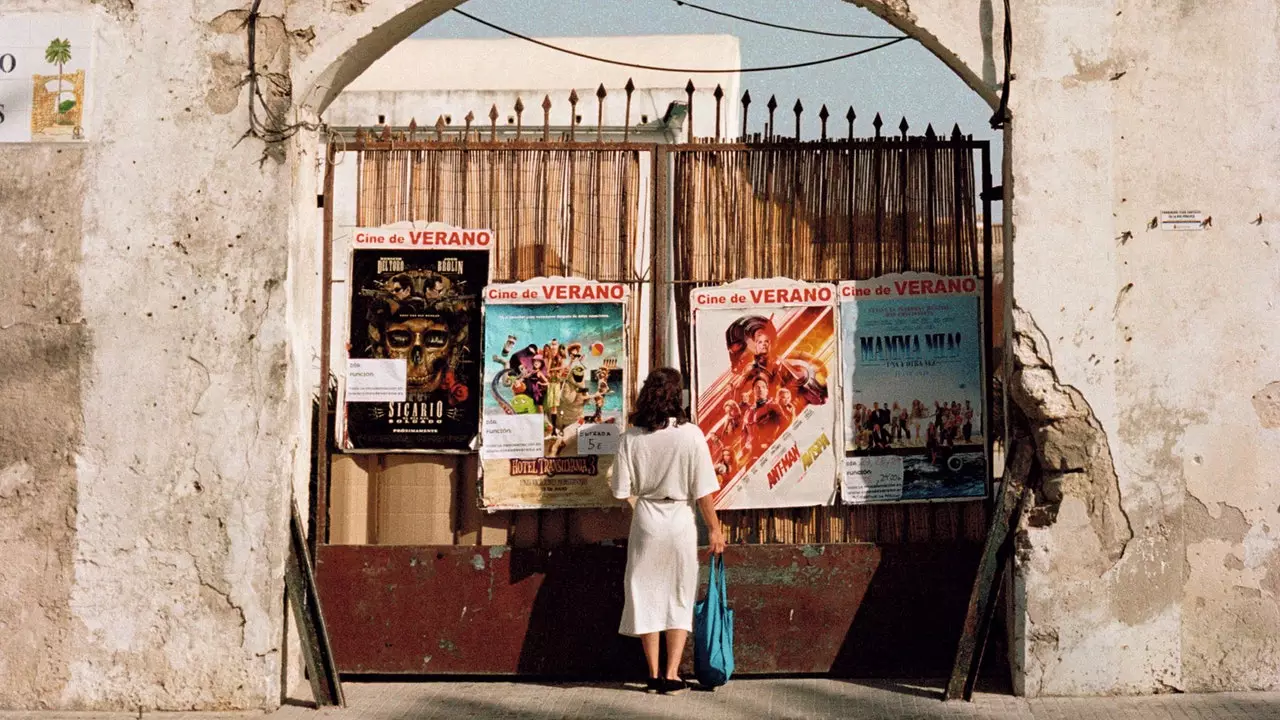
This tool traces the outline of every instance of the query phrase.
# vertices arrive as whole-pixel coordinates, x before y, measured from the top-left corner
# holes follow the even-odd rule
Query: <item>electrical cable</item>
[[[673,0],[677,5],[690,7],[704,12],[758,25],[795,32],[831,37],[867,39],[892,39],[904,37],[896,35],[852,34],[822,31],[777,24],[737,15],[717,10],[682,0]]]
[[[504,28],[458,9],[454,7],[452,11],[480,24],[510,36],[559,52],[585,59],[613,65],[637,69],[686,74],[724,74],[737,73],[744,74],[804,68],[843,60],[877,51],[911,38],[907,36],[899,36],[886,42],[867,48],[823,59],[781,65],[747,68],[701,69],[663,67],[622,61],[595,56],[561,47]]]

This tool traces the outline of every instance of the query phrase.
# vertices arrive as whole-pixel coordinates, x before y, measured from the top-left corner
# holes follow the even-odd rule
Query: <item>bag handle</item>
[[[722,606],[727,605],[725,569],[723,555],[719,555],[713,554],[711,560],[709,586],[709,596],[713,596],[719,600]]]
[[[708,592],[707,596],[710,601],[720,596],[720,592],[718,587],[720,578],[718,576],[717,570],[719,557],[715,554],[711,554],[709,566],[708,581]]]

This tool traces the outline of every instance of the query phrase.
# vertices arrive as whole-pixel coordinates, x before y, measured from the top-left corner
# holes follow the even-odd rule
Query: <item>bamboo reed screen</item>
[[[678,326],[690,327],[689,290],[746,278],[786,277],[815,282],[863,279],[900,271],[926,271],[949,275],[980,275],[973,146],[962,141],[881,140],[736,148],[685,149],[674,153],[672,218]],[[981,538],[986,524],[983,504],[974,502],[897,505],[847,506],[839,503],[832,507],[723,512],[730,541],[755,543],[912,542]],[[691,369],[689,333],[679,334],[679,357],[686,374]]]
[[[405,221],[439,221],[462,227],[482,227],[495,231],[493,282],[512,282],[554,274],[630,284],[628,394],[634,402],[641,340],[647,337],[647,326],[641,323],[642,288],[648,284],[648,246],[652,192],[641,168],[650,162],[647,152],[633,149],[567,149],[562,145],[531,149],[486,148],[476,149],[422,144],[412,149],[364,149],[357,152],[357,226],[376,226]],[[510,543],[516,546],[554,546],[573,540],[570,529],[582,523],[593,510],[536,510],[498,514],[510,520]]]
[[[972,146],[961,142],[876,140],[807,145],[680,149],[674,152],[672,240],[679,327],[689,328],[688,290],[747,277],[785,276],[812,281],[859,279],[905,270],[932,271],[944,274],[980,274]],[[357,225],[375,226],[404,221],[437,221],[495,231],[494,282],[511,282],[539,276],[566,275],[632,284],[630,378],[636,378],[639,341],[648,329],[640,326],[640,286],[648,284],[647,262],[653,188],[643,187],[642,151],[631,148],[467,148],[424,144],[402,149],[363,149],[357,152]],[[983,504],[973,502],[734,511],[722,514],[731,543],[927,542],[981,539],[986,528]],[[590,511],[546,510],[513,513],[513,542],[531,525],[540,545],[563,543],[570,513]],[[689,369],[688,336],[679,333],[679,361]]]
[[[491,228],[495,237],[493,282],[514,282],[541,276],[568,276],[630,284],[632,291],[628,310],[630,321],[630,380],[637,378],[640,339],[641,293],[648,267],[641,268],[649,218],[639,217],[649,198],[641,198],[641,152],[636,150],[496,149],[444,148],[360,151],[357,155],[357,225],[374,227],[403,221],[439,221],[462,227]]]

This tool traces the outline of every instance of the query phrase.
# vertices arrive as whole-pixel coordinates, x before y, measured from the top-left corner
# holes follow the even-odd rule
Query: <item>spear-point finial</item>
[[[409,131],[409,140],[412,141],[415,139],[415,135],[417,127],[416,118],[411,117],[411,120],[408,127]]]
[[[881,129],[883,125],[883,121],[880,114],[878,112],[872,122],[877,137],[881,137]]]
[[[496,124],[499,113],[496,104],[493,104],[489,113],[489,117],[491,122],[490,142],[496,141]]]
[[[543,137],[543,141],[549,141],[549,114],[552,104],[548,94],[544,96],[544,100],[541,106],[544,112]]]
[[[571,89],[569,100],[571,107],[571,121],[569,135],[569,141],[573,142],[575,138],[575,134],[577,122],[576,106],[579,100],[579,97],[575,89]]]
[[[687,104],[688,142],[695,142],[694,119],[694,109],[693,96],[696,89],[690,77],[686,84],[685,89],[687,97]]]
[[[516,113],[516,139],[518,142],[521,138],[522,132],[522,114],[525,107],[521,99],[518,95],[514,105],[514,109]]]
[[[743,94],[741,99],[742,109],[742,139],[744,143],[747,139],[747,119],[749,106],[751,102],[751,97],[748,89]]]
[[[853,107],[851,105],[847,111],[845,116],[848,126],[848,139],[853,140],[853,128],[856,117],[856,113]]]
[[[778,106],[776,99],[776,96],[771,95],[766,107],[769,113],[768,123],[766,131],[766,137],[771,140],[774,135],[774,117],[775,111]]]
[[[931,123],[929,123],[926,128],[925,137],[930,140],[936,139],[936,134],[933,128]]]
[[[907,119],[903,116],[900,123],[899,128],[903,139],[906,139],[908,134],[909,126]]]
[[[469,110],[466,116],[464,117],[465,125],[463,137],[464,142],[470,140],[470,130],[475,117],[474,112]]]
[[[624,142],[629,142],[630,120],[632,97],[635,87],[633,80],[630,77],[624,87],[626,94],[626,106],[624,120]]]
[[[827,140],[827,122],[830,115],[827,106],[823,103],[818,114],[821,125],[821,138],[823,141]]]
[[[443,135],[446,124],[443,114],[439,115],[435,124],[436,138],[438,141],[443,139]]]
[[[381,134],[380,139],[385,142],[391,140],[391,130],[389,125],[384,124]]]
[[[713,96],[716,102],[715,127],[715,140],[718,142],[721,136],[721,105],[724,93],[722,88],[718,83],[713,92]]]
[[[597,131],[596,142],[602,142],[603,114],[603,102],[608,93],[601,82],[596,92],[596,96],[598,100]]]
[[[795,139],[798,143],[801,137],[800,133],[801,115],[804,109],[800,99],[797,100],[793,107],[793,111],[795,116]]]
[[[953,140],[963,140],[963,135],[957,123],[953,126],[952,137]]]

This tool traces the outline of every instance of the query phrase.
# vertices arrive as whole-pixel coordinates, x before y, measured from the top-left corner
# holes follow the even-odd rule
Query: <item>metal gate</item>
[[[516,281],[542,275],[570,275],[632,284],[632,362],[668,355],[666,327],[674,313],[679,328],[689,327],[688,290],[747,277],[786,276],[809,281],[860,279],[907,270],[979,275],[988,281],[983,305],[990,376],[991,184],[988,143],[959,134],[910,136],[904,119],[898,137],[883,137],[877,115],[872,137],[856,138],[851,113],[847,138],[828,138],[824,106],[822,138],[812,141],[773,134],[669,144],[632,142],[632,128],[550,128],[545,105],[541,133],[516,128],[497,128],[495,107],[488,128],[448,128],[442,120],[425,136],[415,127],[353,133],[330,150],[356,160],[358,226],[412,220],[492,228],[497,242],[494,281]],[[618,677],[641,673],[639,645],[617,635],[626,528],[622,512],[601,510],[520,511],[481,516],[475,506],[475,462],[451,459],[459,500],[454,544],[433,546],[341,545],[328,543],[331,396],[321,397],[313,513],[317,577],[339,667],[346,673],[493,674]],[[741,673],[830,673],[847,676],[942,676],[950,669],[985,529],[987,502],[940,502],[723,512],[731,546],[726,556],[738,626],[738,668]],[[334,166],[327,166],[325,283],[330,283]],[[688,337],[680,332],[675,355],[689,369]]]

